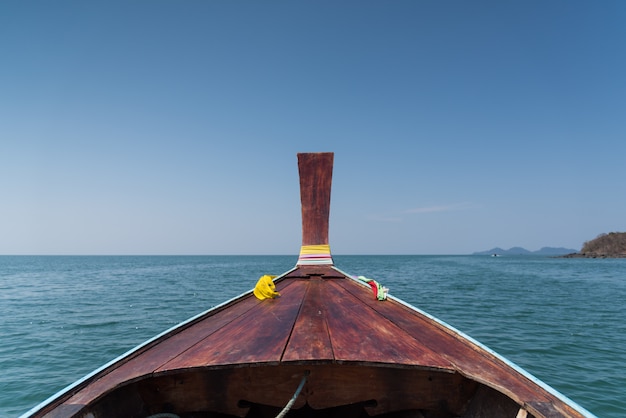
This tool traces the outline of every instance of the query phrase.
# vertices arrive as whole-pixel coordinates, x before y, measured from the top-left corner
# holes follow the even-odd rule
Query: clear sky
[[[0,254],[298,254],[301,242],[300,209],[296,152],[335,151],[330,227],[331,250],[336,254],[466,254],[495,247],[521,246],[533,251],[545,246],[579,248],[602,232],[626,231],[626,1],[547,1],[13,1],[0,1]]]

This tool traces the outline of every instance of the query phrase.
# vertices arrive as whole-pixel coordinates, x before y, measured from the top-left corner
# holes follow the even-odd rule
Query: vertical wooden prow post
[[[328,238],[331,188],[334,153],[298,153],[298,161],[302,214],[302,245],[297,265],[320,264],[333,265]]]

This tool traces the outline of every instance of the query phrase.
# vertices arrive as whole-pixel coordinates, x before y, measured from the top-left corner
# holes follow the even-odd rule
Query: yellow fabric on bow
[[[275,291],[275,285],[273,279],[277,276],[266,275],[261,276],[256,285],[253,292],[256,297],[261,300],[267,299],[271,299],[276,297],[280,297],[280,293]]]

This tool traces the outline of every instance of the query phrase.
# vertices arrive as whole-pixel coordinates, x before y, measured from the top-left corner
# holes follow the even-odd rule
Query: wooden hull
[[[288,416],[397,417],[583,417],[592,415],[551,391],[495,354],[431,317],[393,298],[382,302],[374,299],[370,288],[332,267],[307,266],[294,269],[277,280],[280,299],[260,301],[249,292],[164,334],[96,373],[32,414],[44,417],[145,417],[166,412],[182,417],[274,417],[286,405],[305,375],[307,379]]]
[[[327,242],[328,215],[332,154],[307,154],[302,156],[300,168],[303,214],[303,246],[296,267],[274,280],[280,298],[259,300],[251,291],[202,314],[166,332],[98,370],[27,413],[23,417],[135,417],[139,418],[246,417],[275,417],[283,412],[289,417],[404,417],[439,418],[456,417],[577,418],[594,416],[480,344],[427,314],[392,297],[382,301],[375,298],[369,285],[350,277],[334,266]]]
[[[171,411],[181,417],[275,417],[289,401],[304,374],[308,373],[308,382],[287,416],[320,417],[328,416],[349,417],[365,417],[374,415],[382,417],[399,417],[516,416],[519,406],[502,395],[487,389],[456,374],[445,374],[424,370],[410,370],[370,365],[348,364],[302,364],[298,365],[261,365],[254,367],[201,370],[192,370],[155,377],[125,385],[81,412],[79,416],[126,417],[146,417],[158,412]],[[472,410],[475,415],[464,415]]]

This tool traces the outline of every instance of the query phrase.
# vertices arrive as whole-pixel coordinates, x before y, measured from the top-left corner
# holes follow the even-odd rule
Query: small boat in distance
[[[350,276],[334,266],[328,239],[328,231],[333,153],[298,153],[302,210],[302,247],[294,268],[275,278],[263,276],[256,288],[194,317],[150,340],[100,368],[26,413],[23,417],[64,417],[211,418],[246,417],[447,418],[451,417],[570,418],[594,417],[591,413],[481,344],[428,314],[386,293],[384,288]]]

